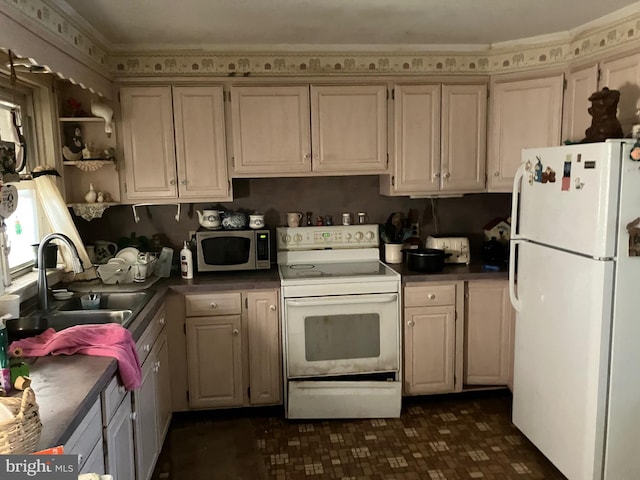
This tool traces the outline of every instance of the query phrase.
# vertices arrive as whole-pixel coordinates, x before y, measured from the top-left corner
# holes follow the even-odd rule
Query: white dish
[[[134,264],[137,262],[137,258],[140,251],[133,247],[127,247],[119,251],[115,256],[115,258],[119,258],[123,259],[127,262],[125,263]]]
[[[67,292],[54,292],[53,295],[55,299],[60,300],[65,300],[70,299],[73,295],[73,293],[71,292],[65,291]]]

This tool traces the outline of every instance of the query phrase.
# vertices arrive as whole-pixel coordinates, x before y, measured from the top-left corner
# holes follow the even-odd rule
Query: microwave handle
[[[372,299],[371,297],[365,298],[349,297],[345,298],[335,297],[328,301],[325,299],[308,299],[288,300],[286,301],[287,305],[304,307],[309,306],[325,306],[329,303],[336,304],[336,303],[353,304],[370,304],[389,303],[397,300],[397,294],[389,294],[387,295],[379,295]]]

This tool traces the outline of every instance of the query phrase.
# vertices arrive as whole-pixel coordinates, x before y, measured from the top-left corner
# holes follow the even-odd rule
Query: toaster
[[[426,240],[426,248],[431,248],[443,250],[446,253],[452,254],[444,259],[445,263],[464,264],[468,265],[470,262],[469,239],[465,237],[460,237],[428,236]]]

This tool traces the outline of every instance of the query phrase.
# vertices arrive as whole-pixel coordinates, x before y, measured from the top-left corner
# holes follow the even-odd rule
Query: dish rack
[[[35,397],[35,393],[32,388],[28,387],[23,392],[21,397],[0,397],[0,403],[8,408],[13,414],[13,418],[0,422],[0,454],[26,454],[34,452],[41,435],[42,427],[39,414],[39,408]]]
[[[110,260],[105,264],[98,266],[97,271],[99,277],[104,284],[119,284],[134,283],[134,273],[135,263],[128,262],[123,259],[114,258]],[[157,261],[157,257],[151,257],[147,260],[146,267],[146,274],[145,278],[149,278],[154,272]]]

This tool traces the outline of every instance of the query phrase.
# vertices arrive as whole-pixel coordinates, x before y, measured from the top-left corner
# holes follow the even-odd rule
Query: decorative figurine
[[[585,130],[586,137],[580,143],[586,143],[601,142],[609,138],[623,138],[624,136],[621,125],[616,116],[620,93],[618,90],[613,90],[605,87],[601,90],[593,93],[588,99],[593,105],[587,109],[592,118],[591,126]]]

